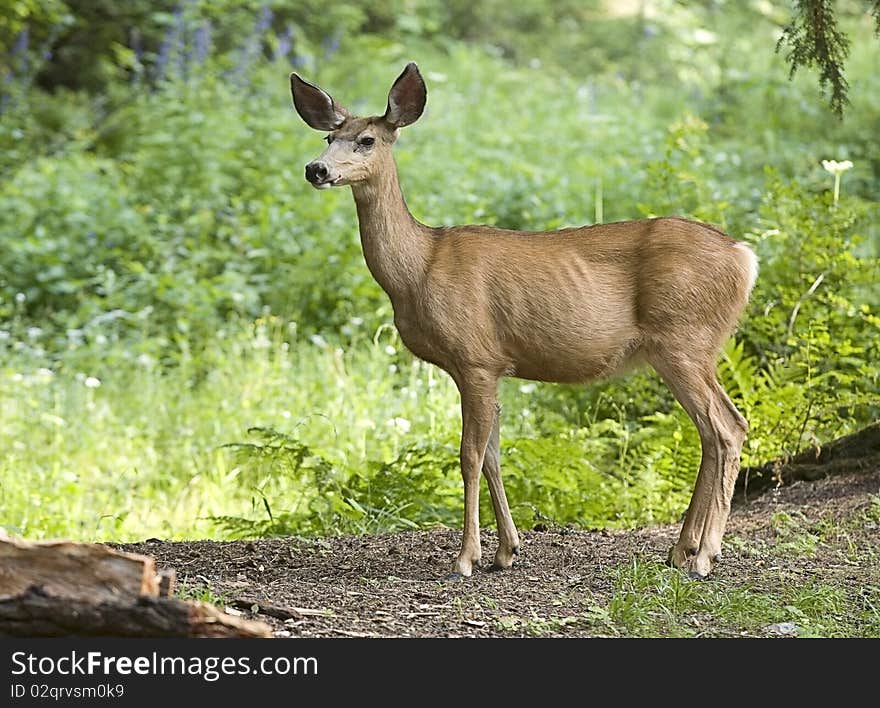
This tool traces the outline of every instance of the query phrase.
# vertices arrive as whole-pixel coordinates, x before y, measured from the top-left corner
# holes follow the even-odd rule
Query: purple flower
[[[258,37],[262,37],[271,26],[273,17],[273,11],[267,6],[263,6],[260,10],[256,27],[256,33]]]
[[[17,57],[27,52],[29,44],[29,27],[24,27],[17,35],[11,51],[12,57]]]
[[[166,72],[170,60],[173,57],[177,59],[179,64],[178,68],[182,69],[183,56],[182,56],[184,23],[183,18],[183,9],[181,5],[174,12],[175,22],[167,31],[160,46],[154,69],[155,78],[159,80],[166,78]]]
[[[324,50],[325,58],[330,59],[336,54],[340,47],[340,38],[338,34],[333,34],[332,36],[326,37],[322,43],[322,47]]]
[[[210,54],[212,45],[212,26],[209,20],[199,26],[196,30],[193,37],[193,59],[196,65],[202,65],[207,59]]]
[[[292,34],[290,26],[288,26],[278,35],[274,58],[275,61],[283,60],[287,60],[287,58],[292,46],[291,36]]]

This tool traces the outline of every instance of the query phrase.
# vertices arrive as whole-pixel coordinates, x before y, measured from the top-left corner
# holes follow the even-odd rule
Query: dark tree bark
[[[272,633],[266,624],[230,616],[205,603],[184,601],[176,599],[143,596],[93,602],[81,599],[75,600],[51,596],[37,585],[18,595],[0,599],[0,637],[129,637],[134,638],[157,637],[211,638],[234,637],[269,637]]]
[[[797,480],[813,481],[836,474],[859,472],[869,472],[880,468],[880,423],[874,423],[857,432],[837,439],[821,447],[808,450],[799,454],[787,461],[777,460],[758,467],[743,468],[738,478],[736,488],[743,496],[754,495],[770,488],[789,484]]]

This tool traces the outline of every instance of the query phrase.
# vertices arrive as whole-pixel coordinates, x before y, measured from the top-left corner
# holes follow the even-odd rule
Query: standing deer
[[[696,425],[701,440],[702,457],[696,484],[678,541],[669,552],[669,563],[701,578],[706,577],[719,557],[747,424],[715,377],[715,365],[722,345],[734,329],[757,276],[757,260],[752,250],[712,226],[677,217],[637,220],[544,232],[521,232],[485,226],[428,227],[411,216],[401,192],[392,147],[401,129],[417,121],[426,105],[427,89],[417,66],[410,62],[393,84],[383,116],[355,117],[323,90],[293,73],[290,78],[294,107],[308,126],[327,133],[328,148],[305,168],[305,177],[317,190],[350,184],[355,200],[364,255],[369,270],[392,301],[395,325],[404,344],[417,356],[448,371],[460,392],[462,417],[460,461],[464,487],[464,538],[450,577],[468,577],[481,559],[479,527],[479,477],[486,475],[500,538],[493,567],[510,568],[521,542],[510,512],[500,471],[498,381],[504,375],[546,382],[576,383],[612,375],[644,360],[655,368]]]

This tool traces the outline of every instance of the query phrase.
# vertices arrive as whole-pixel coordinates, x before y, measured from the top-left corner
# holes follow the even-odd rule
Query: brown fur
[[[428,227],[413,219],[404,201],[391,151],[398,129],[419,117],[426,97],[418,70],[410,64],[392,88],[385,116],[354,118],[318,88],[299,80],[296,107],[312,122],[321,122],[322,105],[347,118],[331,135],[333,141],[319,160],[329,185],[351,184],[354,193],[365,260],[373,276],[390,297],[401,339],[414,354],[441,367],[453,377],[462,395],[462,472],[465,484],[465,531],[454,572],[468,576],[480,558],[478,504],[480,468],[486,474],[500,532],[496,566],[509,567],[520,543],[500,478],[496,384],[504,376],[565,383],[583,382],[621,372],[636,361],[647,361],[657,369],[698,427],[704,449],[699,477],[679,542],[671,551],[670,561],[704,577],[719,553],[746,424],[715,379],[714,368],[719,350],[736,325],[756,276],[756,261],[750,249],[712,226],[676,217],[623,222],[547,232],[519,232],[484,226]],[[375,140],[370,148],[361,144],[365,137]]]

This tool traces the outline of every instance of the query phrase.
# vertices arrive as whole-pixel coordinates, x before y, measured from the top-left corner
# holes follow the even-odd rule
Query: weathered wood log
[[[32,542],[11,539],[3,533],[0,537],[0,636],[53,637],[57,636],[126,637],[271,637],[271,629],[264,623],[231,616],[206,603],[182,600],[169,597],[174,587],[175,576],[172,570],[158,572],[151,557],[117,551],[99,544],[81,544],[64,541]]]
[[[18,596],[31,586],[41,586],[48,595],[58,598],[80,599],[92,602],[111,601],[121,596],[159,596],[159,579],[153,559],[147,556],[120,552],[99,544],[81,544],[64,541],[32,542],[0,537],[0,598]]]
[[[82,599],[59,598],[48,595],[41,587],[31,587],[19,595],[0,599],[0,637],[130,637],[135,638],[158,637],[219,638],[225,637],[258,638],[271,636],[271,630],[266,624],[227,615],[209,604],[168,598],[140,596],[92,602]]]
[[[158,572],[158,589],[160,597],[168,597],[172,596],[176,587],[176,572],[172,569],[163,569]]]
[[[776,460],[757,467],[743,468],[737,480],[736,487],[742,498],[759,493],[773,487],[786,485],[798,480],[813,481],[833,475],[872,471],[880,468],[880,423],[874,423],[859,431],[839,438],[821,446],[802,452],[788,460]]]

